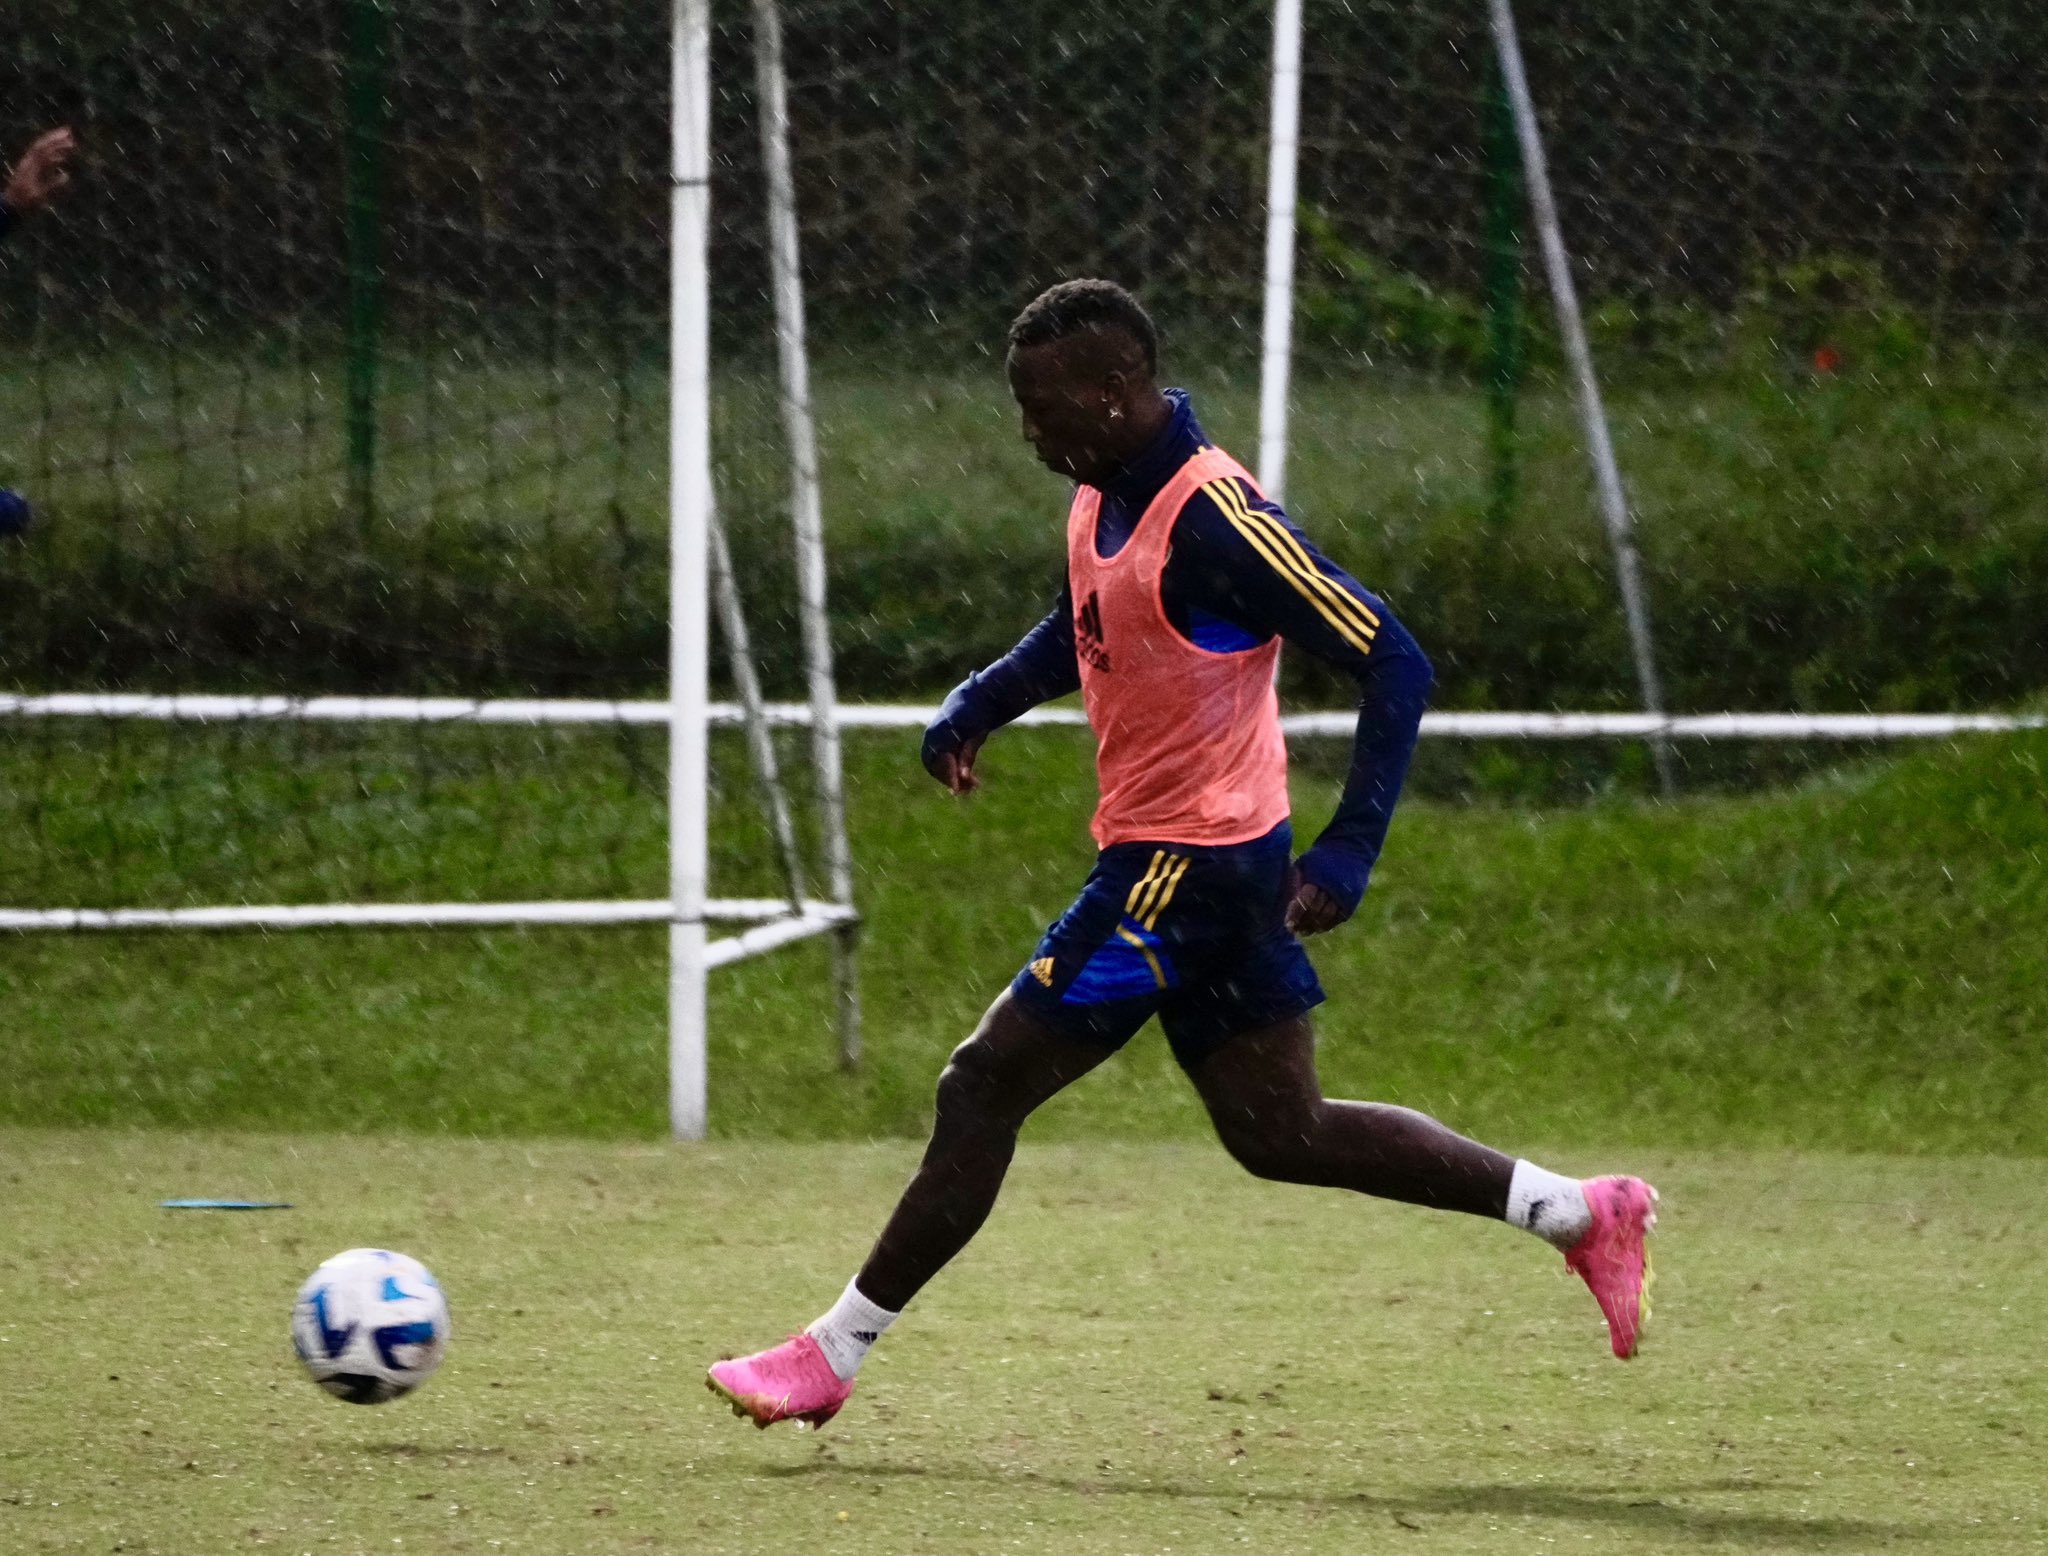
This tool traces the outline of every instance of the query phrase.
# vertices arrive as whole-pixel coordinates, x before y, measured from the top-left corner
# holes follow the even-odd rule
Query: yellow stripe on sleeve
[[[1225,483],[1241,514],[1272,537],[1285,553],[1293,559],[1297,570],[1320,586],[1335,602],[1348,607],[1371,628],[1377,629],[1382,621],[1363,601],[1327,577],[1288,527],[1274,516],[1252,506],[1236,482]]]
[[[1326,576],[1284,524],[1264,512],[1252,508],[1235,481],[1221,480],[1208,487],[1242,533],[1252,529],[1265,536],[1286,564],[1280,568],[1306,597],[1310,591],[1301,587],[1305,583],[1354,624],[1367,640],[1374,638],[1381,619],[1358,598]]]
[[[1333,591],[1355,605],[1356,601],[1311,570],[1306,577],[1263,531],[1254,526],[1233,489],[1220,481],[1204,488],[1210,492],[1233,527],[1326,621],[1344,640],[1363,654],[1370,654],[1373,630],[1355,619],[1340,614],[1319,591]]]
[[[1298,568],[1322,587],[1332,598],[1356,613],[1366,624],[1369,636],[1381,625],[1381,620],[1364,602],[1323,573],[1294,534],[1285,525],[1271,515],[1245,504],[1245,514],[1248,519],[1268,532],[1295,560]]]

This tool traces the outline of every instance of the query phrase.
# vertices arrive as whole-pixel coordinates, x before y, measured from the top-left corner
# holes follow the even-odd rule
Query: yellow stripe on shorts
[[[1150,905],[1148,911],[1142,921],[1144,928],[1149,931],[1155,928],[1157,921],[1168,905],[1181,878],[1185,874],[1190,862],[1189,856],[1181,856],[1164,879],[1156,901]]]
[[[1166,850],[1156,850],[1145,874],[1132,888],[1127,898],[1125,912],[1129,916],[1136,917],[1139,900],[1169,856]]]

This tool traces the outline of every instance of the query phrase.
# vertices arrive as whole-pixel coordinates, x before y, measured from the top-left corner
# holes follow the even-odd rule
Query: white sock
[[[854,1281],[850,1281],[841,1296],[828,1312],[809,1325],[806,1332],[815,1340],[836,1374],[843,1382],[853,1379],[869,1349],[901,1314],[881,1308],[862,1295]]]
[[[1511,1180],[1505,1219],[1512,1225],[1528,1230],[1560,1249],[1567,1249],[1581,1239],[1591,1224],[1591,1213],[1580,1181],[1542,1169],[1529,1161],[1517,1160]]]

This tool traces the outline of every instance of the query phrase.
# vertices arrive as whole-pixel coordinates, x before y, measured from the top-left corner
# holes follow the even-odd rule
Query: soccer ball
[[[450,1329],[447,1304],[438,1283],[420,1262],[403,1254],[367,1248],[347,1250],[323,1262],[299,1289],[292,1314],[292,1337],[297,1354],[316,1383],[331,1394],[352,1404],[379,1404],[410,1392],[430,1377],[442,1360]]]

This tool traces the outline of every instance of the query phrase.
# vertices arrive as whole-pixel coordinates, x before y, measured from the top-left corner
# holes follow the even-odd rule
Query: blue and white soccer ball
[[[450,1331],[448,1308],[439,1284],[420,1262],[403,1254],[375,1249],[351,1249],[324,1261],[299,1289],[292,1315],[292,1337],[297,1354],[314,1380],[329,1393],[352,1404],[379,1404],[413,1391],[440,1365]]]

